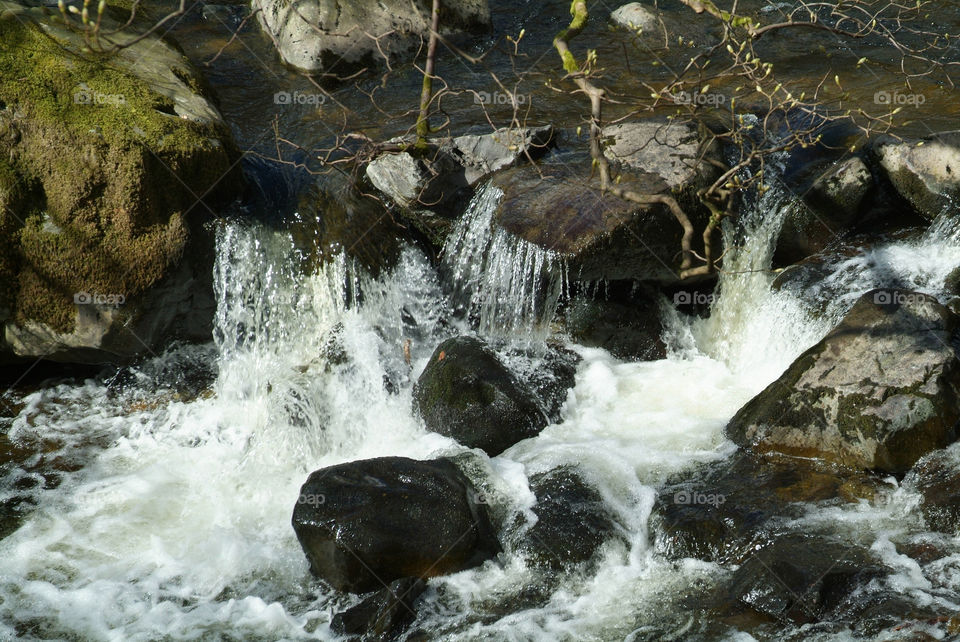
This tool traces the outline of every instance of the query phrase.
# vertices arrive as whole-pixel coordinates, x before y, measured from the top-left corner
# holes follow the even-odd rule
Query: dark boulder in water
[[[302,487],[293,515],[293,527],[315,575],[339,590],[357,592],[377,591],[387,583],[405,577],[427,578],[455,572],[478,565],[497,554],[501,549],[483,507],[469,481],[452,462],[444,459],[420,461],[399,457],[385,457],[342,464],[314,471]]]
[[[483,341],[469,337],[457,337],[445,341],[438,346],[414,388],[414,406],[429,430],[452,437],[465,446],[482,449],[491,456],[496,456],[517,442],[537,435],[548,423],[548,419],[531,390],[512,373]]]
[[[360,636],[364,642],[386,642],[398,639],[415,618],[419,599],[426,589],[426,582],[420,578],[402,578],[391,583],[386,587],[372,594],[356,605],[334,616],[331,622],[331,629],[338,635]]]
[[[565,314],[566,329],[573,339],[586,346],[604,348],[617,358],[632,361],[645,361],[666,358],[666,347],[661,337],[663,330],[657,303],[653,300],[637,300],[630,303],[591,300],[586,298],[579,298],[570,305]]]
[[[738,450],[731,458],[702,465],[695,470],[674,475],[661,489],[656,500],[652,522],[654,542],[659,551],[671,559],[690,557],[711,561],[725,561],[738,556],[766,536],[779,520],[800,517],[814,503],[822,506],[839,505],[872,497],[878,483],[869,475],[824,462],[774,455],[762,456]]]
[[[598,491],[585,481],[576,469],[569,467],[561,467],[550,471],[533,476],[529,484],[537,499],[533,512],[537,515],[538,521],[523,534],[523,538],[518,547],[521,554],[535,567],[558,571],[591,561],[604,543],[619,536],[619,528],[611,510],[605,503]]]
[[[788,534],[762,546],[741,563],[728,583],[718,591],[721,604],[716,608],[721,617],[736,617],[748,612],[777,621],[804,624],[832,618],[850,596],[873,580],[884,576],[890,572],[872,558],[866,550],[822,536],[802,534]]]
[[[958,317],[930,296],[902,290],[874,290],[862,296],[843,320],[824,339],[798,357],[785,373],[737,412],[727,427],[727,435],[738,444],[759,452],[774,451],[791,455],[819,457],[853,467],[904,475],[923,455],[954,442],[960,414],[960,360],[957,353]]]
[[[960,447],[960,443],[933,453],[919,461],[904,480],[904,485],[915,489],[923,495],[923,501],[919,507],[929,527],[934,530],[952,534],[960,534]]]

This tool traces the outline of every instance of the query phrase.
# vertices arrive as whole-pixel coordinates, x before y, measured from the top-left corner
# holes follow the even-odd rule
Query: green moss
[[[0,226],[0,252],[8,259],[0,265],[0,277],[13,284],[12,273],[17,273],[15,302],[17,322],[40,321],[62,332],[72,331],[76,310],[72,296],[76,293],[123,294],[129,300],[161,280],[179,260],[189,239],[191,211],[218,182],[228,191],[234,181],[221,181],[231,166],[230,153],[220,141],[230,137],[216,126],[176,117],[171,99],[154,92],[148,83],[130,70],[137,67],[117,58],[77,51],[77,45],[60,29],[61,17],[9,9],[14,6],[0,1],[0,38],[0,142],[9,144],[11,167],[0,167],[0,190],[11,174],[38,186],[20,220],[27,220],[19,234]],[[50,23],[47,32],[32,21],[32,17]]]

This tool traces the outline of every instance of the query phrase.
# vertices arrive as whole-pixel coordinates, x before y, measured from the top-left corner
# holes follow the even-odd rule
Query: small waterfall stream
[[[301,482],[316,468],[356,459],[395,454],[420,459],[464,454],[465,449],[446,437],[426,432],[411,409],[411,388],[438,342],[471,330],[488,337],[544,338],[565,279],[561,259],[490,228],[499,193],[481,188],[447,245],[441,275],[415,247],[405,247],[396,266],[373,280],[341,256],[305,275],[289,234],[253,225],[227,224],[218,232],[216,342],[211,346],[181,346],[130,370],[131,385],[118,389],[101,380],[58,384],[23,394],[10,425],[10,438],[48,444],[44,457],[67,457],[57,486],[26,491],[34,507],[18,530],[0,541],[0,638],[332,640],[330,617],[358,599],[334,593],[312,580],[289,521]],[[947,273],[960,263],[960,223],[943,218],[918,237],[887,241],[829,259],[830,277],[801,288],[771,289],[770,257],[787,196],[773,189],[725,235],[732,245],[710,318],[688,318],[669,307],[664,315],[669,357],[654,362],[622,363],[603,350],[572,346],[583,357],[560,421],[495,458],[473,455],[504,518],[506,552],[499,562],[432,581],[417,626],[433,640],[598,640],[685,639],[690,609],[678,607],[691,586],[710,585],[728,572],[715,563],[663,560],[652,547],[649,521],[658,484],[673,473],[730,455],[723,428],[732,415],[820,337],[864,290],[893,283],[941,295]],[[527,567],[509,545],[532,521],[529,477],[563,465],[576,465],[598,490],[619,524],[623,537],[604,548],[596,567],[557,577]],[[874,539],[881,552],[897,532],[922,532],[922,524],[909,516],[914,494],[898,489],[886,504],[857,504],[812,512],[803,524]],[[894,576],[911,600],[942,600],[960,565],[960,551],[929,580],[908,569]],[[204,371],[214,371],[198,395],[183,397],[181,376],[158,377],[157,373]],[[451,318],[456,307],[477,327]]]
[[[454,299],[460,312],[475,320],[482,335],[513,338],[524,337],[533,340],[546,338],[558,303],[565,290],[566,267],[562,257],[508,233],[494,224],[494,215],[502,194],[499,189],[488,183],[478,190],[447,240],[443,251],[445,268],[454,286]]]

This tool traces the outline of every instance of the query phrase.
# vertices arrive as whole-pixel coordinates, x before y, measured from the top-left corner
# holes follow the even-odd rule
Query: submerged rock
[[[801,517],[810,504],[835,505],[873,496],[877,482],[867,475],[818,461],[778,456],[761,456],[739,450],[730,459],[704,464],[696,470],[673,476],[659,492],[654,508],[653,529],[655,546],[665,555],[673,559],[689,557],[712,561],[725,561],[741,555],[758,541],[762,541],[779,520]]]
[[[745,610],[777,621],[801,624],[829,620],[851,595],[874,580],[890,573],[880,563],[874,560],[866,550],[821,536],[802,534],[791,534],[781,536],[762,547],[741,563],[730,580],[718,593],[722,604],[715,611],[724,618],[741,616]]]
[[[338,590],[360,592],[377,590],[400,578],[427,578],[455,572],[478,565],[497,554],[501,549],[487,517],[485,506],[476,502],[476,494],[467,478],[448,460],[417,461],[400,457],[385,457],[337,465],[314,471],[303,486],[291,519],[298,539],[309,561],[312,573]]]
[[[121,51],[106,63],[84,51],[84,37],[43,10],[0,1],[0,197],[0,313],[6,319],[4,342],[16,356],[71,362],[115,362],[152,350],[170,337],[209,340],[215,303],[211,284],[213,241],[201,228],[213,210],[235,196],[242,182],[229,130],[185,57],[162,39],[151,35]],[[135,32],[112,35],[118,41],[133,41]],[[118,26],[105,16],[104,28]]]
[[[632,2],[621,6],[610,13],[610,21],[616,26],[633,31],[638,30],[647,31],[658,28],[657,15],[639,2]]]
[[[746,404],[727,425],[727,434],[734,442],[759,452],[774,451],[795,455],[820,457],[850,466],[903,474],[923,455],[954,442],[960,413],[960,365],[955,346],[959,318],[928,295],[900,290],[875,290],[863,295],[841,323],[821,341],[801,355],[779,379]]]
[[[904,480],[904,485],[915,489],[921,493],[923,497],[920,509],[929,527],[934,530],[951,534],[960,535],[960,446],[956,444],[948,448],[932,453],[919,461]]]
[[[415,618],[419,599],[427,587],[422,578],[403,578],[392,582],[386,587],[374,593],[358,604],[334,616],[331,622],[331,630],[338,635],[356,635],[366,642],[389,642],[397,639],[409,626]]]
[[[489,456],[496,456],[517,442],[537,435],[548,423],[547,417],[529,388],[512,373],[483,341],[469,337],[456,337],[445,341],[438,346],[416,384],[413,392],[414,406],[428,429],[451,437],[467,447],[483,449]]]
[[[537,499],[533,511],[537,517],[536,523],[524,533],[518,548],[521,554],[534,566],[555,571],[569,570],[573,566],[592,560],[604,543],[619,536],[619,526],[597,490],[585,481],[577,470],[571,467],[561,467],[550,471],[533,476],[530,481],[530,487]]]
[[[307,73],[346,73],[360,65],[376,64],[386,57],[402,54],[414,48],[430,35],[431,3],[427,0],[406,1],[402,0],[311,0],[293,3],[276,0],[253,0],[252,5],[262,27],[272,39],[284,63]],[[487,0],[444,0],[440,31],[447,35],[460,31],[478,32],[490,27],[490,11]]]
[[[956,211],[960,202],[960,133],[940,134],[919,142],[879,142],[874,149],[879,161],[897,192],[907,200],[921,214],[932,220],[945,211]]]

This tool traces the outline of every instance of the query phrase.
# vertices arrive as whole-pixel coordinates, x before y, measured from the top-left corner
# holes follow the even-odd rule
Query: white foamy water
[[[176,349],[133,370],[133,383],[118,390],[101,381],[57,385],[26,395],[9,431],[12,441],[27,443],[42,439],[71,461],[58,487],[35,492],[36,508],[17,531],[0,541],[0,637],[107,640],[210,639],[332,639],[329,618],[357,598],[327,593],[310,575],[289,521],[300,486],[311,471],[327,465],[375,456],[400,455],[421,459],[461,453],[464,449],[448,438],[426,432],[411,411],[411,387],[438,342],[459,332],[439,278],[424,256],[407,247],[394,271],[372,281],[342,257],[305,276],[288,235],[255,227],[228,225],[219,231],[215,279],[219,304],[215,346]],[[602,350],[574,347],[583,358],[560,421],[492,460],[479,454],[510,535],[530,526],[534,499],[527,480],[534,474],[572,463],[597,488],[619,522],[623,537],[606,545],[596,569],[547,580],[511,552],[479,568],[431,581],[420,626],[442,640],[601,640],[688,639],[692,616],[674,604],[692,586],[716,581],[729,571],[694,559],[671,563],[654,553],[647,528],[657,486],[669,475],[731,452],[722,430],[732,415],[829,329],[833,317],[865,290],[894,281],[939,292],[950,266],[960,264],[956,227],[941,221],[922,239],[884,243],[846,261],[836,270],[831,312],[819,320],[801,292],[770,292],[769,258],[779,221],[772,217],[747,221],[742,248],[731,252],[711,319],[694,321],[665,308],[669,358],[649,363],[621,363]],[[542,298],[539,275],[556,267],[551,257],[489,233],[489,218],[498,195],[485,188],[448,247],[446,261],[459,292],[468,292],[483,335],[544,324],[543,312],[525,300]],[[833,523],[895,561],[886,541],[923,526],[906,518],[916,497],[893,485],[890,501],[880,506],[865,504],[811,514],[804,523],[812,529]],[[927,584],[957,575],[948,563],[933,580],[900,559],[896,578],[906,591],[947,601],[946,591]],[[180,371],[193,372],[199,362],[213,371],[195,395],[183,395]],[[771,192],[759,211],[779,211],[778,194]],[[411,346],[411,366],[404,360],[404,344]]]

